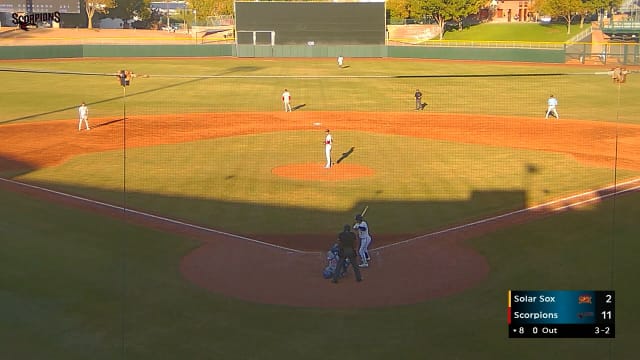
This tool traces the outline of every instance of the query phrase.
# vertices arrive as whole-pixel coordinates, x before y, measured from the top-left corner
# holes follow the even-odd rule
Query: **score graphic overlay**
[[[577,290],[508,290],[508,300],[507,317],[509,338],[615,338],[615,291]]]

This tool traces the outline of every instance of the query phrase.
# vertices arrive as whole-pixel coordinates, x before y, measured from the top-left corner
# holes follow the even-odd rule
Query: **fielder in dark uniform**
[[[333,278],[332,283],[338,283],[339,274],[341,274],[346,264],[347,259],[354,265],[353,267],[356,279],[358,282],[362,281],[361,274],[358,266],[355,266],[356,262],[356,254],[354,247],[356,240],[356,235],[351,230],[351,225],[344,225],[343,231],[338,235],[338,243],[340,247],[340,259]]]
[[[422,94],[419,89],[416,89],[416,91],[414,95],[416,103],[416,107],[415,110],[421,110],[423,109],[422,100]]]

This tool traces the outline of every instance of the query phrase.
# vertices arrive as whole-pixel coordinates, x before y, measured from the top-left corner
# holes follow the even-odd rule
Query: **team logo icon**
[[[590,295],[580,295],[578,298],[578,304],[592,304],[592,296]]]
[[[579,319],[582,319],[588,317],[593,317],[594,315],[594,313],[592,312],[580,312],[576,314]]]

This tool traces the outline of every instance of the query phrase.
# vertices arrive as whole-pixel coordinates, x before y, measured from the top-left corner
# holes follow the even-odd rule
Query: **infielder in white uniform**
[[[86,129],[86,130],[90,130],[90,128],[88,124],[88,112],[89,112],[88,108],[84,102],[83,101],[78,109],[79,116],[78,131],[81,131],[83,122],[84,122]]]
[[[325,147],[326,164],[325,167],[327,169],[331,167],[331,154],[333,139],[329,129],[327,129],[326,132],[326,136],[324,141]]]
[[[286,89],[284,89],[284,91],[282,95],[282,99],[284,106],[285,113],[286,112],[291,112],[292,110],[290,103],[291,99],[291,96],[288,90]]]
[[[343,67],[343,63],[344,59],[342,55],[339,55],[337,59],[337,63],[339,68],[342,68]]]
[[[368,267],[368,263],[370,260],[368,249],[372,241],[372,239],[369,233],[368,223],[364,220],[362,215],[358,214],[355,217],[356,222],[353,227],[353,228],[357,230],[360,242],[359,251],[359,255],[361,259],[361,263],[358,267]]]
[[[554,114],[552,115],[557,119],[559,119],[559,116],[557,112],[556,107],[558,104],[558,102],[554,95],[550,95],[550,96],[547,102],[548,102],[548,108],[544,119],[548,119],[550,114]]]

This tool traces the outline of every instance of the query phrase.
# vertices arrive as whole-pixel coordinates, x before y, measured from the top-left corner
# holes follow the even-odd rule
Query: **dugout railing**
[[[606,42],[599,43],[586,42],[582,43],[567,43],[565,46],[566,62],[577,62],[585,64],[620,65],[640,65],[640,45],[636,43]]]

